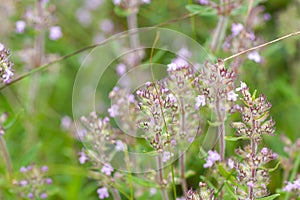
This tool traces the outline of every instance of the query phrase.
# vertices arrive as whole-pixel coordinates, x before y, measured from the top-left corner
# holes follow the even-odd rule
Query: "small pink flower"
[[[78,153],[80,155],[79,160],[80,164],[84,164],[88,159],[87,155],[85,153],[83,149],[82,151]]]
[[[257,51],[253,51],[247,54],[249,55],[247,56],[249,60],[253,60],[254,62],[259,63],[263,60],[262,59],[258,52]]]
[[[109,196],[108,189],[105,187],[101,187],[103,188],[98,188],[97,191],[99,199],[102,199],[110,197]]]
[[[59,26],[54,26],[50,28],[49,39],[52,40],[57,40],[61,38],[63,34],[62,35],[61,27]]]
[[[108,176],[112,175],[111,174],[114,170],[112,166],[108,163],[104,164],[104,165],[101,170],[101,172],[107,175]]]
[[[231,29],[233,37],[234,36],[240,35],[239,34],[243,29],[244,28],[242,24],[240,23],[233,23]]]
[[[198,111],[201,106],[205,106],[206,104],[206,100],[204,95],[198,95],[196,98],[196,102],[195,107]]]
[[[239,95],[233,92],[235,91],[230,91],[227,95],[227,100],[230,101],[236,101],[238,96]]]
[[[16,33],[20,33],[19,34],[24,32],[24,31],[26,27],[26,22],[22,20],[20,20],[16,22]]]

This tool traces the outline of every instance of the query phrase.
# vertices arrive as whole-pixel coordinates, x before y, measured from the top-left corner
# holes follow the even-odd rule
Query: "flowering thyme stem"
[[[226,6],[223,1],[224,0],[220,0],[220,6],[224,5],[223,6],[223,7],[220,14],[217,26],[214,32],[213,39],[212,37],[212,42],[210,47],[212,52],[216,52],[219,48],[219,47],[223,40],[225,31],[227,26],[228,18],[225,14],[226,14]]]
[[[217,115],[217,119],[220,124],[217,128],[217,130],[219,138],[219,151],[221,159],[221,161],[224,161],[225,157],[225,145],[226,147],[225,140],[225,132],[224,115],[223,117],[222,112],[220,106],[220,101],[218,97],[217,97],[216,101],[216,105],[215,107],[216,111],[215,111]]]
[[[167,200],[169,199],[168,194],[166,189],[166,185],[164,181],[163,174],[163,168],[162,159],[162,155],[160,152],[159,155],[157,157],[157,162],[158,172],[159,170],[158,175],[158,181],[160,185],[160,187],[162,194],[163,200]]]
[[[117,189],[113,188],[112,191],[112,195],[114,199],[115,200],[121,200],[120,194],[119,193]]]
[[[185,152],[180,152],[179,163],[180,161],[180,175],[182,188],[185,198],[186,196],[186,192],[188,191],[187,186],[186,180],[185,177]]]
[[[188,191],[187,186],[187,184],[185,178],[185,152],[179,152],[180,158],[179,156],[180,170],[181,184],[184,195],[186,198],[186,192]],[[180,97],[180,102],[181,122],[180,128],[181,134],[185,135],[186,134],[185,121],[185,116],[184,101],[183,97]]]
[[[6,145],[4,138],[1,135],[0,137],[0,147],[3,154],[4,159],[7,166],[7,170],[9,177],[11,176],[12,172],[12,166],[10,158]]]

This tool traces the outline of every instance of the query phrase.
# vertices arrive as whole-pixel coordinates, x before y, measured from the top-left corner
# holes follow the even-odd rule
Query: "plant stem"
[[[130,200],[134,200],[134,196],[132,180],[132,176],[131,172],[130,161],[128,153],[128,149],[127,144],[124,151],[125,156],[125,160],[129,178],[129,182],[130,194]]]
[[[3,137],[1,135],[0,138],[0,147],[3,154],[4,160],[6,164],[7,168],[8,176],[11,177],[12,171],[12,165],[8,150],[6,144],[6,143]]]
[[[179,152],[181,153],[179,158],[180,168],[180,172],[181,184],[184,195],[186,198],[186,194],[188,190],[187,187],[187,183],[185,177],[185,152]]]
[[[294,181],[295,178],[298,171],[298,170],[300,163],[300,151],[299,151],[295,160],[294,166],[292,172],[290,176],[289,181],[290,182]],[[290,199],[290,193],[288,193],[290,192],[286,193],[284,200],[286,200]]]
[[[223,1],[224,0],[220,0],[220,6],[224,6],[222,7],[217,26],[215,30],[212,38],[212,42],[210,46],[210,48],[212,52],[216,52],[219,48],[224,38],[225,31],[227,26],[228,18],[225,14],[226,14],[226,6]]]
[[[173,191],[174,199],[178,198],[177,197],[176,189],[175,180],[174,167],[173,163],[171,166],[172,178],[172,183]]]
[[[253,158],[256,154],[257,150],[257,144],[255,140],[256,139],[251,138],[251,155]],[[249,188],[249,198],[250,200],[254,200],[254,188],[252,186],[248,186]],[[256,166],[255,168],[253,164],[252,168],[253,167],[251,170],[251,178],[253,182],[256,178],[256,170],[257,172]]]
[[[160,152],[159,155],[157,157],[158,174],[158,183],[160,184],[160,188],[162,193],[162,199],[165,200],[169,200],[168,194],[166,189],[166,185],[164,181],[163,174],[163,168],[162,159],[162,155]]]
[[[226,146],[225,139],[225,128],[224,117],[224,113],[223,115],[221,109],[220,104],[220,100],[218,96],[216,99],[216,104],[215,109],[216,109],[215,111],[217,115],[217,119],[220,124],[217,128],[219,139],[219,151],[221,159],[221,161],[224,161],[225,157],[225,150]]]
[[[180,155],[179,159],[180,167],[180,172],[181,184],[184,195],[186,197],[187,188],[187,184],[185,178],[185,152],[181,152],[180,150],[179,155]],[[181,129],[179,134],[183,134],[181,135],[186,136],[185,117],[185,106],[183,97],[180,97],[180,106],[181,120],[180,129]]]
[[[113,188],[112,191],[112,195],[114,199],[115,200],[121,200],[120,194],[119,193],[117,189]]]

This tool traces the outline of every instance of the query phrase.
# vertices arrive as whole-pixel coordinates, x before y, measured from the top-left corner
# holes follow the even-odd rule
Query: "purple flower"
[[[142,0],[142,2],[146,4],[150,4],[151,2],[151,0]]]
[[[48,184],[48,185],[52,184],[52,179],[51,178],[47,178],[46,180],[46,184]]]
[[[89,11],[83,8],[79,8],[76,12],[76,16],[78,20],[81,25],[86,26],[90,25],[92,21],[92,17]]]
[[[16,22],[16,33],[23,33],[26,27],[26,22],[22,20],[20,20]]]
[[[110,117],[115,117],[119,115],[119,109],[118,105],[112,105],[108,110]]]
[[[82,151],[78,153],[80,155],[79,160],[80,164],[84,164],[88,159],[87,155],[85,153],[83,149]]]
[[[116,143],[115,150],[118,151],[124,151],[125,149],[125,147],[122,141],[121,140],[117,140]]]
[[[241,81],[240,82],[240,87],[236,88],[236,91],[240,91],[248,88],[246,84],[247,83],[245,83]]]
[[[254,185],[253,181],[249,181],[248,183],[247,181],[247,186],[251,187],[252,189],[254,186]]]
[[[43,199],[47,198],[47,194],[46,193],[42,193],[40,196],[41,199]]]
[[[20,168],[20,172],[21,172],[23,173],[27,171],[27,168],[23,166]]]
[[[233,169],[235,165],[233,160],[232,159],[228,159],[228,162],[227,163],[230,169]]]
[[[249,60],[252,60],[256,62],[256,63],[260,63],[262,59],[258,52],[256,51],[251,51],[253,52],[249,52],[247,57],[248,57]]]
[[[233,89],[232,91],[230,91],[227,95],[227,100],[230,101],[236,101],[238,96],[238,94],[234,93]]]
[[[27,193],[29,194],[27,195],[29,199],[33,199],[34,197],[35,196],[31,193]]]
[[[237,36],[243,29],[243,25],[240,23],[233,23],[231,28],[232,34],[233,36]]]
[[[50,28],[49,39],[52,40],[57,40],[61,38],[63,34],[62,35],[61,27],[59,26],[54,26]]]
[[[98,6],[101,6],[103,2],[103,0],[85,0],[85,7],[88,9],[92,10],[96,10],[100,7]]]
[[[125,64],[121,63],[117,65],[116,70],[118,75],[121,76],[125,74],[126,72],[126,68],[127,68]]]
[[[26,180],[21,180],[20,183],[21,186],[26,186],[28,183],[28,181]]]
[[[11,79],[11,78],[14,74],[8,67],[4,66],[3,66],[4,68],[4,72],[2,76],[3,82],[5,83],[9,83]]]
[[[150,188],[149,195],[152,196],[156,194],[157,193],[157,189],[155,188]]]
[[[122,0],[113,0],[114,5],[118,6],[119,5],[121,4]]]
[[[164,162],[168,162],[166,161],[170,160],[171,157],[175,155],[174,154],[168,151],[164,151],[163,153],[162,160]]]
[[[72,119],[68,116],[64,116],[61,120],[61,128],[64,130],[66,130],[70,128],[72,124]]]
[[[267,13],[266,12],[263,16],[263,17],[265,21],[269,21],[272,17],[271,14]]]
[[[101,172],[107,175],[108,176],[112,175],[111,174],[114,170],[110,164],[108,163],[104,164],[104,165],[101,170]]]
[[[196,102],[195,106],[196,110],[199,110],[200,106],[205,106],[206,104],[206,100],[204,95],[198,95],[196,98]]]
[[[110,197],[109,196],[108,189],[105,187],[101,187],[103,188],[98,188],[97,192],[98,194],[99,199],[102,199]]]
[[[194,139],[194,137],[189,137],[188,140],[189,143],[193,143]]]
[[[0,51],[2,51],[6,48],[5,47],[1,42],[0,44]]]
[[[99,26],[100,29],[105,33],[109,33],[113,31],[114,27],[114,25],[112,21],[108,19],[103,19],[105,20],[102,20]]]
[[[209,2],[209,0],[199,0],[199,3],[203,5],[207,5]]]
[[[46,166],[42,166],[41,169],[43,172],[48,172],[48,167]]]
[[[208,157],[205,164],[203,166],[204,168],[208,168],[212,166],[215,162],[221,159],[220,155],[216,152],[218,151],[214,151],[210,150],[208,152]]]

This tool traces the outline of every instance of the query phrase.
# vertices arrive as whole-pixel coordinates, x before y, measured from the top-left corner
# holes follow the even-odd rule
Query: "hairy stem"
[[[186,197],[186,194],[188,189],[187,187],[187,183],[185,177],[185,152],[180,152],[179,162],[180,164],[180,176],[182,189],[185,197]]]
[[[168,194],[166,189],[166,185],[164,181],[163,174],[163,170],[162,155],[160,152],[159,155],[157,157],[158,174],[158,183],[160,184],[160,188],[162,193],[162,198],[163,200],[167,200],[169,199]]]
[[[185,177],[185,152],[179,152],[180,157],[179,158],[180,168],[180,172],[181,184],[184,195],[186,198],[187,186],[187,185]],[[184,101],[183,97],[180,97],[180,109],[181,117],[180,134],[184,135],[185,137],[186,133],[186,129],[185,124],[186,124],[185,119],[185,114]]]
[[[112,191],[112,195],[114,199],[115,200],[121,200],[121,197],[117,189],[114,188],[110,191]]]
[[[1,135],[0,138],[0,146],[4,159],[5,162],[7,167],[7,171],[10,178],[11,177],[12,171],[12,165],[8,150],[6,146],[6,143],[3,137]]]
[[[212,52],[216,52],[219,48],[221,43],[223,42],[224,36],[226,30],[228,19],[228,18],[226,15],[226,5],[223,0],[220,0],[220,6],[223,6],[221,10],[220,9],[220,14],[217,26],[215,30],[212,38],[212,42],[210,48]]]
[[[221,161],[224,161],[225,157],[225,150],[226,146],[225,139],[225,129],[224,116],[224,112],[222,115],[222,111],[220,105],[220,101],[219,97],[217,97],[216,102],[215,111],[217,115],[217,119],[220,124],[217,128],[219,139],[219,154],[220,152]]]

